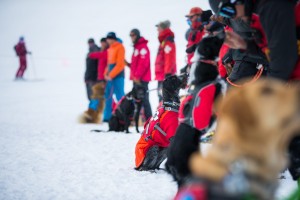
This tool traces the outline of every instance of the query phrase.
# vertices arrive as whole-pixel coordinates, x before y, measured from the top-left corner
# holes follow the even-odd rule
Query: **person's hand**
[[[246,50],[247,48],[247,44],[245,40],[240,36],[236,33],[232,31],[226,31],[226,33],[225,42],[223,42],[231,48],[234,49],[242,49]]]
[[[137,84],[141,84],[141,81],[139,79],[135,78],[133,78],[133,82]]]
[[[168,73],[166,74],[165,75],[165,79],[173,75],[172,74]]]
[[[106,81],[111,81],[112,79],[109,75],[105,75],[105,77],[104,77]]]
[[[233,66],[229,63],[228,63],[224,65],[227,73],[227,76],[230,76],[231,72],[232,72]]]
[[[129,63],[126,59],[125,61],[125,65],[129,67],[130,68],[131,67],[131,63]]]

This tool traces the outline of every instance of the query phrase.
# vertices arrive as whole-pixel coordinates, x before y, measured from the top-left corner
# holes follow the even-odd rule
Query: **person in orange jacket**
[[[106,69],[104,73],[104,77],[107,82],[105,90],[105,95],[106,103],[104,111],[103,122],[108,122],[111,117],[112,113],[113,97],[113,95],[115,95],[118,102],[125,94],[124,91],[124,78],[125,56],[125,49],[121,42],[120,43],[114,32],[109,32],[107,35],[107,41],[110,47],[109,46],[108,53],[108,64]]]
[[[162,100],[162,83],[165,78],[172,75],[176,74],[176,48],[174,38],[174,33],[171,31],[170,26],[171,24],[169,20],[165,20],[167,21],[163,21],[156,25],[158,32],[158,39],[160,43],[155,63],[155,78],[158,82],[158,92],[159,102],[163,101]]]

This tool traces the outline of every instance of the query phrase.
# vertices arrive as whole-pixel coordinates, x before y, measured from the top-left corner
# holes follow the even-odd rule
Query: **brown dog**
[[[96,83],[92,88],[92,92],[91,99],[88,110],[83,113],[79,118],[79,122],[82,123],[100,123],[101,121],[101,115],[102,115],[105,103],[104,92],[105,87],[105,83],[103,82],[99,82],[101,83]]]
[[[278,81],[269,79],[267,80],[260,80],[252,84],[239,89],[233,89],[229,91],[227,95],[216,107],[219,116],[218,121],[217,130],[212,142],[212,146],[208,151],[206,157],[195,153],[190,160],[190,168],[194,175],[215,182],[221,182],[225,176],[232,172],[231,169],[233,163],[241,163],[245,172],[251,193],[262,199],[272,199],[277,185],[277,177],[281,170],[287,166],[288,160],[286,155],[289,142],[294,135],[300,132],[300,91],[295,87],[290,87]],[[275,186],[270,191],[270,186]]]

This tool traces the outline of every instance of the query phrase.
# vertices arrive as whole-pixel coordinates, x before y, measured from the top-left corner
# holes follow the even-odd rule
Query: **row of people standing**
[[[125,60],[125,49],[121,41],[114,32],[109,32],[106,37],[101,39],[101,48],[97,47],[93,39],[88,39],[89,51],[86,60],[86,65],[85,80],[88,98],[90,101],[89,108],[93,108],[96,112],[97,105],[99,105],[99,99],[92,99],[92,88],[100,82],[105,83],[105,85],[97,88],[105,88],[104,97],[105,95],[105,105],[102,122],[108,122],[111,116],[113,110],[114,100],[113,95],[118,102],[124,95],[124,69],[126,65],[130,68],[130,80],[132,80],[134,85],[138,84],[143,86],[146,91],[148,91],[148,86],[151,79],[151,72],[150,51],[148,47],[148,41],[143,37],[138,29],[132,29],[130,32],[130,37],[134,47],[130,63]],[[158,33],[158,38],[160,43],[155,63],[155,78],[158,82],[158,92],[159,102],[162,98],[161,92],[162,82],[168,76],[176,74],[176,48],[174,40],[174,34],[170,28],[171,22],[167,20],[161,22],[156,25]],[[144,114],[146,119],[150,118],[152,115],[152,111],[149,99],[149,93],[145,92],[145,97],[143,101]]]

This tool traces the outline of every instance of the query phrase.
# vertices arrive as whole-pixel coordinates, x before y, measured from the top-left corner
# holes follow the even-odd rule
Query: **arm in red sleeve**
[[[167,74],[172,74],[173,72],[173,68],[175,65],[174,61],[175,62],[176,62],[175,59],[175,46],[174,42],[167,41],[164,47],[165,62],[164,67],[164,73]]]
[[[102,52],[93,52],[89,54],[89,58],[94,59],[100,59],[102,54],[104,53]]]

